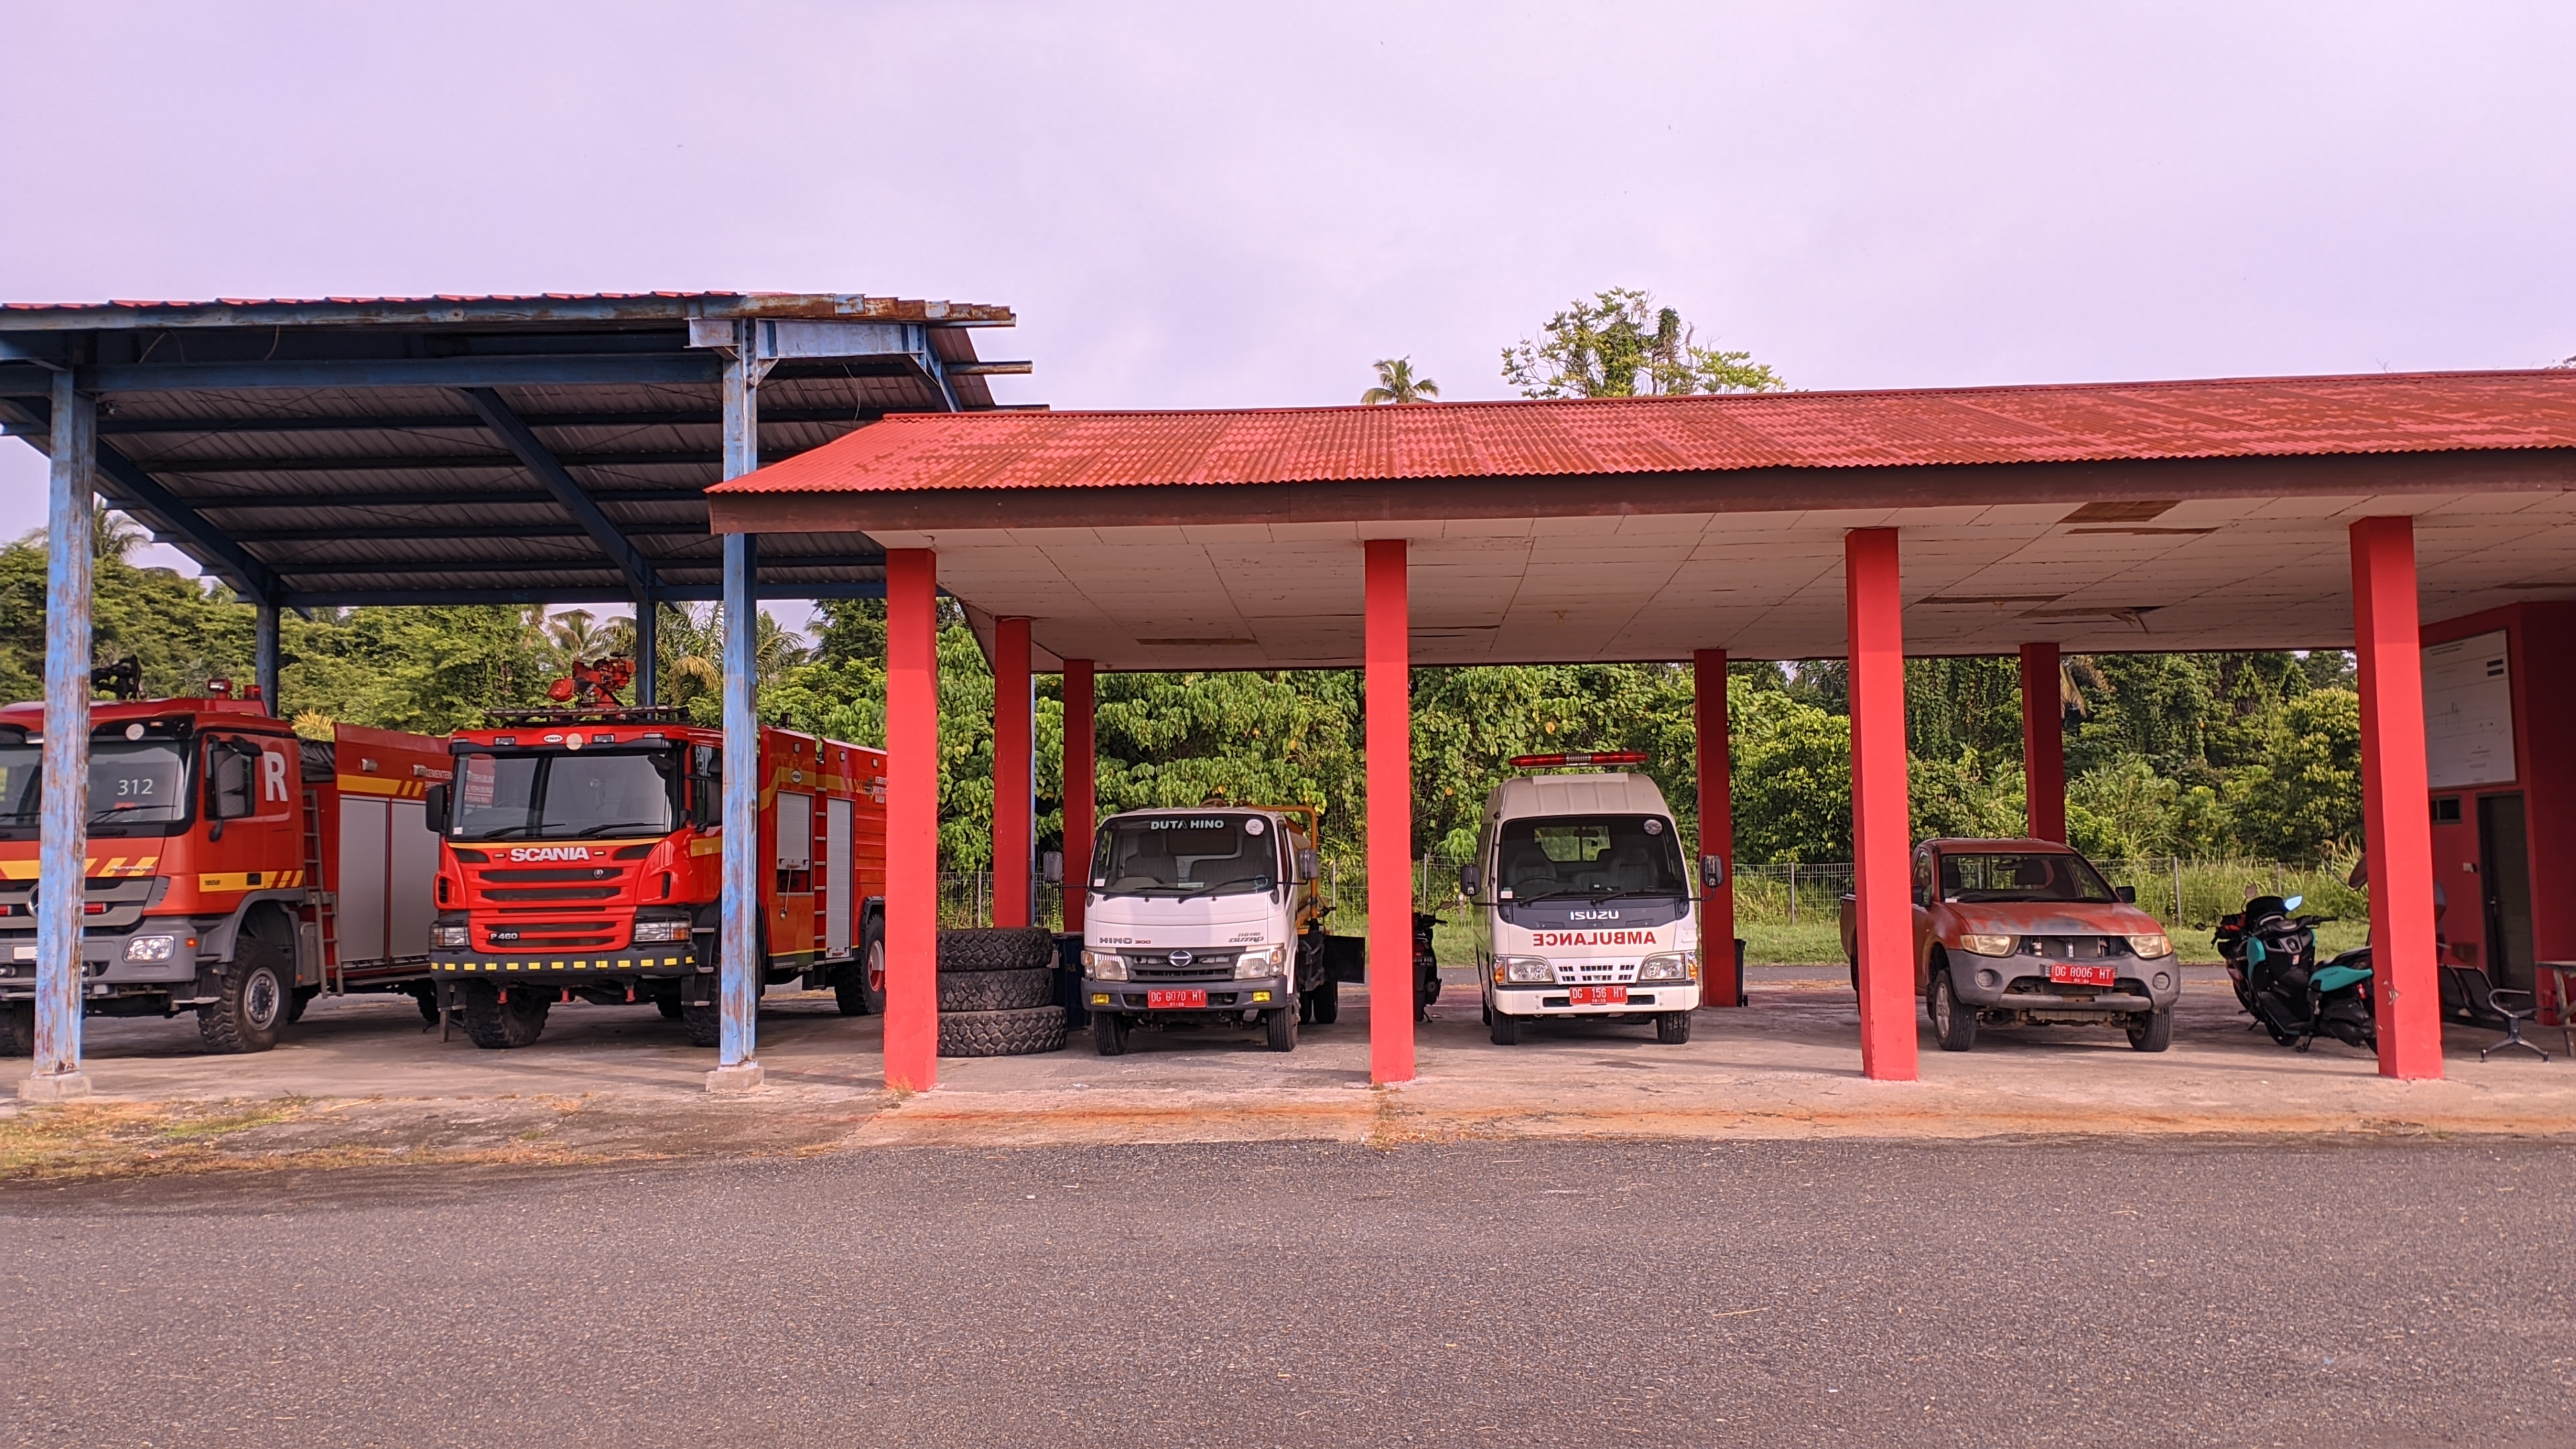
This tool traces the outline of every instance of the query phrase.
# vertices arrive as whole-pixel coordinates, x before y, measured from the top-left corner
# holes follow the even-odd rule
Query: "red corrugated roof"
[[[714,493],[783,493],[1309,482],[1738,470],[1756,468],[1992,464],[2576,447],[2576,369],[1882,391],[1183,412],[1010,412],[890,416],[833,443],[715,487]]]

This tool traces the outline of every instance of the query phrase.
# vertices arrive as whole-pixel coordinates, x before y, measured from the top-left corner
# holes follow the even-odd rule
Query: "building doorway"
[[[2523,795],[2513,793],[2481,796],[2478,801],[2481,889],[2490,981],[2497,987],[2526,991],[2534,989],[2532,906]]]

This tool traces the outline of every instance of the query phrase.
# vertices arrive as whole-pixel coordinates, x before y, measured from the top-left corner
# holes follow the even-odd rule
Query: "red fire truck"
[[[207,1048],[220,1052],[266,1051],[323,989],[409,991],[434,1021],[427,952],[437,841],[424,822],[425,792],[451,768],[443,740],[341,725],[330,742],[300,740],[256,700],[213,696],[93,704],[81,993],[90,1016],[172,1015],[194,1007]],[[39,867],[42,706],[27,702],[0,710],[0,1005],[7,1017],[6,1043],[19,1054],[32,1050],[36,947],[34,903]]]
[[[431,791],[428,813],[442,840],[433,966],[460,990],[468,1036],[482,1048],[521,1047],[537,1040],[555,1003],[650,1004],[683,1023],[692,1044],[718,1042],[718,938],[721,891],[722,733],[689,725],[680,709],[607,705],[494,714],[488,727],[455,736],[453,788]],[[807,990],[831,986],[843,1014],[881,1012],[884,1000],[885,757],[882,751],[765,727],[759,741],[760,958],[754,989],[801,978]]]

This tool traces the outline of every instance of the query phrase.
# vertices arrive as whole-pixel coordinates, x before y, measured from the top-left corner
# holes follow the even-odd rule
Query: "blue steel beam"
[[[756,1015],[763,961],[759,959],[761,910],[758,814],[761,785],[759,735],[754,696],[757,653],[755,587],[757,540],[753,534],[725,535],[722,722],[724,739],[723,817],[720,946],[720,1070],[749,1068],[756,1054]]]
[[[636,704],[649,707],[657,702],[658,676],[658,628],[660,601],[658,597],[639,602],[635,612],[634,645]]]
[[[94,401],[75,389],[73,372],[58,372],[51,404],[44,721],[37,924],[34,1069],[21,1094],[36,1101],[88,1094],[81,1070],[83,907],[87,839],[92,627]]]
[[[378,606],[518,605],[529,604],[612,604],[628,602],[627,596],[613,587],[577,586],[560,587],[421,589],[320,589],[287,592],[281,599],[286,608],[306,609]],[[872,599],[886,596],[883,581],[812,583],[760,579],[755,588],[757,599]],[[656,592],[665,603],[711,602],[723,598],[722,584],[664,584]]]
[[[275,602],[262,602],[255,607],[255,669],[261,701],[268,713],[277,718],[287,718],[280,699],[280,681],[282,662],[280,642],[280,608]]]
[[[92,487],[107,496],[112,505],[157,527],[253,603],[274,597],[281,591],[275,573],[240,547],[236,541],[174,495],[114,448],[98,443],[91,432]],[[0,399],[0,415],[14,412],[52,432],[51,402]],[[52,443],[35,445],[50,454]]]
[[[576,522],[588,532],[627,579],[638,602],[651,598],[657,582],[654,566],[588,496],[539,439],[492,389],[476,387],[462,390],[475,411]]]

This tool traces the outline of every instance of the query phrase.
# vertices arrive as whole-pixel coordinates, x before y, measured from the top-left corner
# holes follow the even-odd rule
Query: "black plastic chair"
[[[2481,1051],[2481,1062],[2487,1061],[2492,1052],[2517,1046],[2531,1051],[2546,1063],[2550,1055],[2536,1044],[2525,1039],[2520,1030],[2522,1023],[2536,1017],[2536,995],[2532,992],[2493,987],[2482,970],[2465,967],[2443,967],[2444,976],[2455,978],[2464,1010],[2455,1018],[2490,1027],[2501,1026],[2507,1035]],[[2522,1010],[2512,1010],[2502,998],[2515,998],[2526,1002]],[[2444,990],[2446,1008],[2451,993]],[[2445,1015],[2456,1014],[2446,1009]]]

